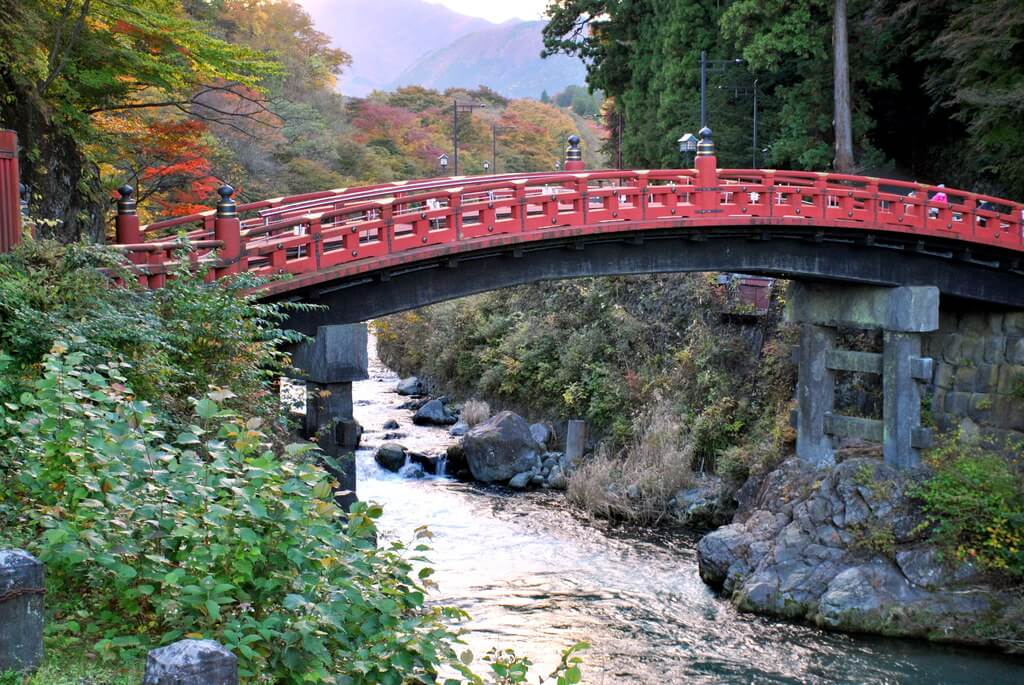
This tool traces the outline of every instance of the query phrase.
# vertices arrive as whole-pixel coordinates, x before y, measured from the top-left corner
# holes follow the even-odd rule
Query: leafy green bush
[[[122,256],[109,249],[81,244],[62,245],[49,241],[29,241],[11,253],[0,256],[0,353],[9,397],[17,392],[18,384],[35,376],[39,362],[55,340],[72,341],[90,363],[100,363],[119,356],[132,364],[124,371],[138,397],[153,402],[163,413],[184,418],[191,412],[191,398],[203,396],[213,386],[229,388],[238,396],[231,406],[270,410],[274,399],[266,393],[266,380],[280,373],[287,360],[278,349],[283,339],[297,340],[302,337],[278,329],[287,311],[285,305],[258,302],[247,293],[262,282],[248,275],[206,284],[203,274],[186,266],[178,269],[163,289],[151,291],[132,286],[113,288],[101,269],[118,273],[126,266]]]
[[[1019,579],[1024,577],[1024,478],[1002,457],[986,449],[983,445],[956,436],[929,454],[929,463],[935,470],[934,475],[913,491],[913,495],[922,501],[934,541],[944,547],[957,559],[974,562],[984,569],[1004,574]]]
[[[268,682],[324,682],[341,673],[357,684],[423,680],[454,658],[445,619],[462,617],[459,611],[424,607],[424,591],[398,543],[379,551],[371,541],[380,507],[357,504],[345,524],[331,499],[332,485],[323,471],[303,456],[309,446],[292,446],[286,460],[271,452],[258,419],[242,420],[207,397],[196,404],[194,423],[176,435],[162,432],[149,404],[132,399],[119,363],[92,369],[82,366],[85,355],[58,347],[44,361],[44,374],[19,401],[28,410],[6,450],[16,467],[4,486],[5,515],[21,519],[22,538],[47,566],[48,581],[62,600],[83,609],[66,629],[95,636],[101,654],[150,644],[152,635],[164,644],[194,633],[217,639],[238,655],[242,674]]]

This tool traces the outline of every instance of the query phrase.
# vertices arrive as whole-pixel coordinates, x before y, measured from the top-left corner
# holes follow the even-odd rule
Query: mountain
[[[339,89],[346,95],[361,97],[376,89],[384,89],[412,64],[429,52],[448,45],[462,36],[495,27],[492,22],[459,14],[442,6],[417,0],[300,0],[313,19],[318,30],[330,36],[334,45],[352,55],[353,63],[342,76]]]
[[[586,72],[584,64],[578,59],[562,55],[541,60],[543,20],[542,21],[508,22],[456,38],[452,43],[425,55],[388,84],[389,89],[406,85],[418,85],[439,89],[454,87],[474,88],[485,84],[507,97],[538,97],[544,89],[553,94],[570,85],[584,85]]]

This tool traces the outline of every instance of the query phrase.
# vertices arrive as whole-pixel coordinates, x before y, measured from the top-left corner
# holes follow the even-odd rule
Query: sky
[[[434,4],[442,4],[455,11],[466,15],[480,17],[498,23],[511,19],[541,19],[548,0],[425,0]]]
[[[465,15],[483,18],[496,23],[501,23],[510,19],[519,19],[534,20],[544,18],[544,11],[549,0],[424,0],[429,3],[443,5],[454,11]],[[299,3],[307,7],[328,5],[345,1],[343,0],[299,0]]]

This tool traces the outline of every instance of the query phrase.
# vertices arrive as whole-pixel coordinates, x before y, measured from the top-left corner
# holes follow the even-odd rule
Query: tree
[[[834,107],[835,153],[833,165],[834,170],[851,174],[854,170],[853,143],[850,98],[847,22],[847,0],[834,0],[833,13]]]

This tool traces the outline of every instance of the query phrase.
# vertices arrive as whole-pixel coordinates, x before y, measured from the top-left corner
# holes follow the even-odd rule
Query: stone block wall
[[[1024,312],[955,311],[943,309],[940,313],[939,331],[923,335],[922,355],[935,359],[935,371],[929,393],[932,414],[937,428],[943,432],[961,429],[970,432],[976,431],[988,437],[1024,440]]]

